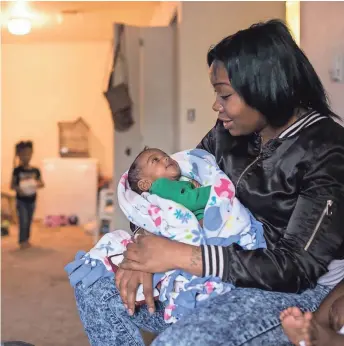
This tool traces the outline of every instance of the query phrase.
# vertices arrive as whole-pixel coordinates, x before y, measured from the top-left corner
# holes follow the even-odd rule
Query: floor
[[[36,346],[87,346],[89,343],[80,323],[74,301],[73,293],[63,268],[73,257],[77,250],[82,249],[88,250],[92,245],[92,237],[88,236],[78,227],[69,227],[58,229],[43,228],[36,224],[33,229],[32,240],[33,248],[23,251],[19,251],[17,245],[17,227],[10,228],[10,236],[2,237],[2,317],[1,321],[2,341],[19,340],[34,344]]]
[[[19,251],[17,243],[17,226],[12,227],[9,236],[2,238],[2,280],[1,284],[2,296],[1,341],[24,341],[39,346],[89,346],[88,340],[84,332],[77,313],[72,289],[63,268],[74,256],[78,250],[89,250],[93,243],[93,237],[86,235],[80,227],[66,227],[54,229],[41,227],[38,223],[33,226],[31,241],[34,246],[27,250]],[[152,334],[143,333],[145,341],[148,346],[152,339]]]

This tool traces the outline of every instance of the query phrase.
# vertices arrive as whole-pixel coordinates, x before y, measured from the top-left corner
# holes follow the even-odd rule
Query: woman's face
[[[244,101],[231,86],[226,69],[223,63],[219,61],[214,61],[210,68],[210,80],[215,90],[216,95],[216,99],[212,107],[214,111],[218,112],[218,119],[223,122],[224,127],[229,131],[232,136],[237,136],[248,135],[255,132],[260,132],[267,124],[265,117],[256,110],[247,105]]]

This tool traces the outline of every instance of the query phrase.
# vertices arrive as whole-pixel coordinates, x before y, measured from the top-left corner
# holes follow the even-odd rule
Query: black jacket
[[[236,243],[228,247],[202,246],[203,264],[203,274],[220,276],[225,281],[233,282],[236,286],[262,288],[268,290],[288,292],[299,292],[315,286],[319,277],[327,272],[327,267],[332,259],[344,259],[344,129],[330,118],[311,112],[304,116],[274,139],[261,147],[260,137],[256,135],[241,137],[233,137],[223,127],[222,122],[217,122],[215,126],[204,138],[198,147],[206,150],[215,156],[220,168],[226,173],[236,186],[236,195],[240,200],[264,226],[264,234],[268,249],[244,250]]]

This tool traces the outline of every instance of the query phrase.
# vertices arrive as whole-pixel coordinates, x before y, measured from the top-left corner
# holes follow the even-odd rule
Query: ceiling
[[[113,33],[113,22],[121,22],[129,25],[148,26],[153,16],[154,12],[161,3],[158,1],[27,1],[26,4],[32,20],[32,30],[28,35],[22,36],[11,35],[8,31],[6,25],[15,1],[0,1],[1,11],[1,33],[2,43],[24,43],[43,42],[66,41],[86,41],[111,40]]]

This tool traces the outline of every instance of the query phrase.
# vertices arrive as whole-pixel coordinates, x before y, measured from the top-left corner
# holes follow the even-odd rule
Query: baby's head
[[[172,180],[177,180],[180,178],[181,174],[180,168],[177,162],[161,150],[153,148],[149,148],[143,150],[136,158],[130,168],[128,174],[128,182],[132,190],[139,194],[149,191],[154,181],[160,178],[166,178]]]

